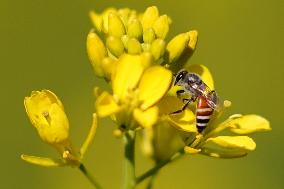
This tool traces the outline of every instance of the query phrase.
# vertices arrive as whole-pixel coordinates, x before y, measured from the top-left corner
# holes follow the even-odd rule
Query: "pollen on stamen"
[[[229,108],[231,105],[232,104],[231,101],[227,100],[225,100],[223,104],[225,108]]]
[[[48,117],[49,116],[49,112],[47,111],[43,111],[42,114],[44,117]]]

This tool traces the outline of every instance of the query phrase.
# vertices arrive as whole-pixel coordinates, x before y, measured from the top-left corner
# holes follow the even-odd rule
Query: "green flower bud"
[[[115,37],[113,36],[109,36],[106,41],[106,45],[109,50],[114,56],[119,57],[124,51],[124,46],[120,38]]]
[[[176,36],[168,43],[167,48],[166,48],[169,54],[169,61],[170,63],[175,61],[181,56],[188,44],[190,37],[189,32],[185,33],[182,33]]]
[[[139,42],[136,38],[132,38],[128,40],[127,49],[129,54],[139,54],[142,50],[141,46]]]
[[[87,39],[87,52],[91,63],[97,76],[104,76],[104,73],[101,67],[101,62],[103,58],[107,55],[107,51],[104,45],[104,44],[97,34],[93,31],[92,31],[88,34]]]
[[[152,7],[148,7],[144,13],[141,21],[143,27],[143,31],[145,31],[149,28],[152,27],[153,24],[159,16],[159,12],[157,7],[155,6],[150,6]]]
[[[155,38],[155,33],[153,29],[154,28],[148,28],[148,29],[144,31],[143,36],[143,40],[146,44],[147,43],[151,44],[154,40],[156,37]]]
[[[110,13],[108,17],[108,34],[112,36],[119,37],[123,36],[125,33],[125,28],[123,23],[119,16],[115,13]]]
[[[155,39],[157,40],[154,40],[151,46],[151,52],[155,60],[155,61],[159,59],[160,59],[161,55],[162,57],[165,51],[165,46],[166,44],[164,40],[160,39]]]
[[[138,39],[139,40],[141,39],[143,31],[142,26],[140,22],[137,18],[132,18],[134,19],[129,20],[128,25],[127,35],[132,38],[133,37]]]
[[[160,16],[155,22],[153,26],[154,31],[158,38],[165,39],[166,36],[169,30],[169,23],[168,16],[166,15],[162,15],[164,16]]]

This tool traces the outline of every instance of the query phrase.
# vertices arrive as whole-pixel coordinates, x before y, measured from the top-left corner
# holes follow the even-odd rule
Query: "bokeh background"
[[[252,135],[257,143],[256,151],[241,159],[220,160],[203,156],[187,157],[162,169],[155,183],[155,188],[165,189],[206,188],[227,188],[236,189],[240,188],[277,189],[284,188],[284,127],[283,123],[284,75],[283,57],[284,31],[284,0],[261,0],[257,1],[235,0],[194,1],[190,0],[160,1],[134,1],[110,0],[106,1],[84,0],[63,1],[51,0],[28,0],[22,1],[0,0],[0,70],[1,98],[0,102],[1,120],[1,132],[0,136],[1,154],[0,188],[18,189],[46,189],[79,188],[92,189],[91,185],[77,169],[67,168],[48,169],[27,164],[19,159],[21,153],[56,157],[57,153],[41,141],[30,124],[23,107],[23,98],[33,90],[51,89],[62,99],[71,123],[71,136],[75,145],[79,146],[87,133],[91,122],[91,114],[94,110],[93,86],[103,86],[104,82],[95,78],[87,58],[85,46],[86,35],[92,26],[87,13],[93,9],[100,11],[109,6],[134,8],[140,11],[151,5],[157,5],[161,13],[167,13],[173,20],[169,37],[181,32],[196,28],[199,32],[199,42],[197,50],[191,59],[191,63],[204,64],[209,67],[215,77],[216,87],[222,99],[230,99],[234,104],[228,113],[259,114],[270,120],[273,130],[268,133]],[[122,145],[120,140],[113,138],[112,133],[113,126],[110,121],[104,121],[99,128],[94,144],[84,161],[104,186],[109,189],[120,189],[122,174]],[[138,160],[138,174],[152,165],[151,161],[139,155]],[[143,189],[144,183],[139,188]]]

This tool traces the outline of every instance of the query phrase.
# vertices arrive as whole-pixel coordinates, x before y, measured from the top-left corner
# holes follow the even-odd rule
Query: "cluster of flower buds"
[[[95,28],[90,31],[87,38],[87,51],[96,75],[107,78],[109,79],[118,58],[125,53],[134,55],[138,54],[142,54],[149,59],[148,64],[158,64],[167,65],[174,70],[181,68],[194,51],[196,46],[198,33],[195,30],[179,34],[173,38],[168,42],[165,41],[170,28],[171,20],[168,15],[159,15],[159,12],[156,6],[152,6],[147,8],[144,13],[140,14],[133,10],[127,8],[119,9],[110,8],[105,10],[101,15],[91,11],[90,16]],[[185,58],[181,58],[182,55]]]

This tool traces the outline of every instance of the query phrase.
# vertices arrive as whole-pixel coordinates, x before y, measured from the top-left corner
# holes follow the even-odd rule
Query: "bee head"
[[[181,70],[177,73],[175,77],[175,81],[174,85],[178,85],[182,83],[183,82],[185,78],[188,73],[186,70],[183,69]]]

